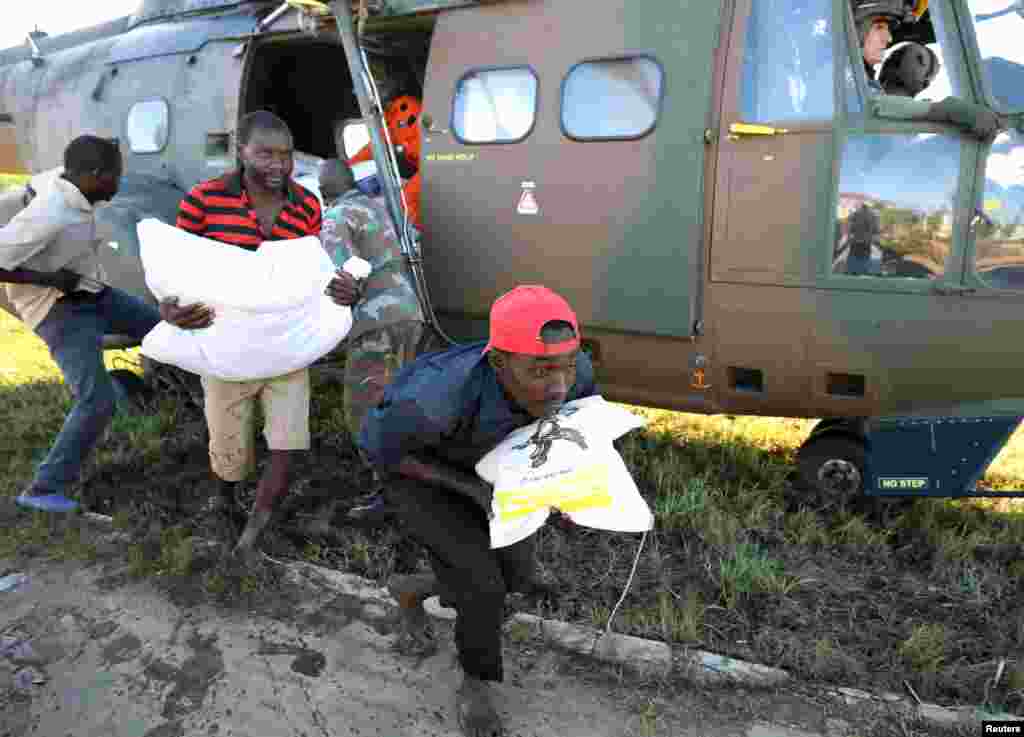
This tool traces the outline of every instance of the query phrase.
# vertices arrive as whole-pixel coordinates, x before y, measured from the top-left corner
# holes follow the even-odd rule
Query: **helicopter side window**
[[[1015,130],[1001,133],[993,143],[986,163],[984,199],[974,228],[975,240],[974,272],[986,285],[999,289],[1024,289],[1024,188],[1020,172],[1024,169],[1024,135]]]
[[[834,111],[833,45],[832,38],[832,2],[828,0],[754,0],[747,24],[745,51],[742,72],[741,114],[746,122],[778,122],[808,120],[832,120]]]
[[[960,143],[956,138],[931,134],[854,134],[848,138],[842,154],[835,238],[832,257],[832,273],[852,276],[936,280],[944,276],[953,238],[955,197],[960,167]]]
[[[650,56],[586,61],[573,65],[562,84],[562,105],[561,120],[563,132],[569,137],[578,140],[598,140],[635,139],[645,136],[654,129],[660,111],[664,76],[662,66]]]
[[[147,154],[162,152],[167,143],[169,131],[169,108],[167,102],[162,99],[153,99],[135,103],[131,108],[126,123],[126,136],[132,153]]]
[[[452,129],[456,139],[465,144],[514,143],[524,140],[532,130],[536,117],[538,80],[534,72],[528,67],[514,67],[473,70],[468,72],[457,82],[453,102]]]

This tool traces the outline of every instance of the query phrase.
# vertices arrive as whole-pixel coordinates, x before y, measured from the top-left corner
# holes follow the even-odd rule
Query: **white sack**
[[[254,252],[199,237],[151,218],[138,223],[141,256],[147,285],[157,298],[178,297],[181,305],[201,302],[215,309],[214,325],[200,330],[182,330],[162,321],[142,340],[142,353],[160,362],[171,364],[195,373],[232,381],[256,380],[278,376],[307,367],[339,344],[352,328],[351,308],[336,305],[324,292],[336,269],[316,236],[266,243]],[[359,279],[368,275],[370,264],[354,259],[344,267]]]
[[[504,547],[523,540],[543,526],[553,508],[560,510],[576,524],[610,531],[643,532],[653,528],[653,515],[611,441],[645,423],[641,417],[594,396],[567,403],[558,412],[554,421],[540,420],[513,432],[478,463],[476,469],[479,476],[495,486],[490,528],[492,548]]]

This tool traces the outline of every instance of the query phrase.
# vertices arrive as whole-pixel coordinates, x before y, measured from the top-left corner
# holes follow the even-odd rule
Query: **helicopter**
[[[463,341],[486,336],[489,304],[518,283],[545,283],[575,306],[607,399],[695,413],[821,418],[797,454],[799,478],[825,492],[904,496],[1021,496],[977,488],[977,481],[1024,417],[1024,351],[1015,340],[1024,323],[1024,53],[1014,41],[1024,29],[1024,4],[1007,0],[906,0],[914,18],[893,29],[894,46],[914,42],[933,50],[942,67],[921,99],[952,95],[999,113],[1004,125],[994,141],[979,140],[950,124],[889,116],[873,99],[849,0],[732,0],[674,3],[573,0],[143,0],[133,15],[53,38],[34,31],[23,45],[0,52],[0,145],[13,136],[19,165],[40,187],[57,169],[64,146],[82,131],[119,138],[126,157],[121,193],[97,215],[105,267],[112,284],[148,299],[134,226],[147,216],[174,223],[178,201],[191,186],[234,167],[236,122],[249,111],[268,108],[286,121],[294,134],[297,179],[316,191],[316,167],[325,158],[353,156],[367,141],[428,320],[444,335]],[[402,197],[402,175],[384,123],[382,89],[398,84],[420,100],[422,229],[411,227]],[[16,213],[22,192],[0,198],[0,213]]]

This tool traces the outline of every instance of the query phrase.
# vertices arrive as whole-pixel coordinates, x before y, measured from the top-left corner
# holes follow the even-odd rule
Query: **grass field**
[[[879,516],[872,510],[839,507],[795,493],[786,483],[795,452],[814,421],[755,417],[708,417],[634,407],[648,419],[648,426],[621,441],[621,453],[656,515],[656,529],[639,563],[631,591],[614,623],[616,630],[687,646],[697,646],[787,669],[806,679],[898,691],[906,679],[926,700],[988,704],[1024,714],[1024,501],[919,500]],[[200,512],[181,512],[212,494],[201,413],[167,398],[144,414],[119,414],[86,471],[87,483],[122,527],[146,526],[148,518],[161,520],[156,537],[132,547],[129,564],[140,575],[157,574],[161,581],[200,582],[211,596],[230,591],[221,573],[202,568],[193,550],[192,538],[214,535]],[[0,312],[0,454],[8,463],[0,482],[0,496],[15,494],[27,480],[62,422],[71,401],[42,342],[11,317]],[[629,576],[637,545],[632,537],[578,528],[566,531],[548,526],[537,536],[540,572],[564,592],[554,616],[604,627]],[[366,484],[341,420],[341,393],[336,382],[314,376],[313,451],[299,466],[290,496],[300,502],[325,494],[354,495]],[[263,548],[277,558],[301,558],[382,581],[399,568],[425,564],[403,562],[402,539],[393,529],[369,531],[341,526],[333,536],[269,533]],[[50,545],[55,556],[90,557],[90,545],[73,534],[52,541],[40,520],[2,531],[0,560],[26,546]],[[990,470],[986,479],[996,487],[1024,487],[1024,433],[1017,432]],[[1007,673],[997,689],[989,684],[991,665],[1004,659]],[[105,357],[112,368],[130,365],[136,354],[120,352]],[[261,584],[245,578],[239,591],[252,593]]]
[[[651,434],[685,437],[707,441],[725,448],[735,441],[742,440],[743,444],[786,456],[798,447],[814,424],[815,420],[743,416],[711,417],[645,408],[636,408],[648,419],[647,431]],[[59,371],[53,362],[44,343],[9,314],[0,311],[0,345],[4,346],[0,358],[0,386],[11,387],[28,384],[38,384],[42,393],[55,396],[61,393],[57,388],[61,380]],[[1024,428],[1016,432],[991,466],[985,478],[995,488],[1024,487]],[[109,351],[104,355],[108,367],[134,367],[139,359],[137,349],[126,351]],[[995,505],[1010,510],[1019,505],[1024,509],[1023,502],[999,502]]]

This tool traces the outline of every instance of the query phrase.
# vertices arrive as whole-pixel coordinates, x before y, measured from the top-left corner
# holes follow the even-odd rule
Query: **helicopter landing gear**
[[[868,495],[866,488],[870,478],[867,469],[867,442],[865,436],[854,431],[855,425],[849,421],[833,420],[821,423],[798,451],[796,481],[803,492],[809,492],[816,506],[822,511],[844,510],[862,514],[881,524],[887,524],[913,503],[913,498],[876,496]]]
[[[854,500],[863,493],[866,473],[866,448],[864,439],[856,436],[825,431],[819,434],[813,434],[798,451],[796,479],[803,489],[814,492],[826,506],[843,505]]]

